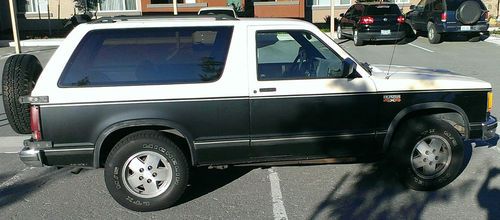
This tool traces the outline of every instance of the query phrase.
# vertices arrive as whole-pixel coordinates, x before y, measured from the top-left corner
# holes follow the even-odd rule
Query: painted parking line
[[[408,43],[408,45],[412,46],[419,49],[429,52],[433,53],[435,52],[431,50],[420,46],[416,45],[412,43]]]
[[[23,143],[23,141],[30,138],[30,136],[7,136],[5,137],[0,137],[0,153],[15,154],[19,153],[20,149],[21,150]]]
[[[498,37],[491,36],[489,37],[484,41],[487,42],[495,44],[500,45],[500,38]]]
[[[273,168],[269,168],[269,178],[271,186],[271,193],[273,205],[273,211],[274,219],[277,220],[286,220],[288,219],[284,205],[281,191],[280,182],[278,174]]]

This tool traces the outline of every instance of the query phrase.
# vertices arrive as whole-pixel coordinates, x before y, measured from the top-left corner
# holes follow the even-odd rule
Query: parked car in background
[[[204,7],[206,8],[201,8],[198,13],[198,15],[221,15],[221,14],[230,16],[236,18],[238,18],[237,17],[236,13],[232,7]]]
[[[413,5],[410,7],[411,11],[407,13],[406,17],[407,21],[418,34],[423,35],[423,33],[427,33],[429,41],[432,44],[440,43],[443,39],[443,35],[447,34],[452,35],[467,35],[470,41],[476,42],[480,40],[480,35],[487,32],[489,25],[487,21],[488,16],[488,12],[486,7],[481,0],[421,0],[417,5]]]
[[[344,13],[340,14],[340,22],[337,31],[337,38],[342,39],[347,36],[353,39],[356,46],[360,46],[369,41],[396,40],[402,40],[406,35],[406,31],[405,18],[402,14],[397,4],[379,3],[361,3],[359,4],[355,4],[348,9],[344,15]]]

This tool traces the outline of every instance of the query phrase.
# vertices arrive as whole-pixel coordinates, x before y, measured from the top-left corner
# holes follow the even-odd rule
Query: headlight
[[[488,92],[487,95],[487,111],[490,112],[491,112],[493,105],[493,92]]]

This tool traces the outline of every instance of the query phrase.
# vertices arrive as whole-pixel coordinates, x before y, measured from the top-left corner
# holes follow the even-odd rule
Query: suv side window
[[[417,4],[415,9],[418,10],[423,11],[425,9],[426,1],[427,0],[422,0]]]
[[[219,78],[223,72],[232,34],[232,27],[181,27],[177,28],[146,28],[98,30],[90,32],[86,35],[70,59],[59,81],[59,86],[64,87],[120,86],[135,85],[190,83],[199,83],[215,81]],[[133,51],[124,54],[123,51]]]
[[[443,4],[443,0],[435,0],[433,6],[433,10],[436,11],[442,11],[444,9]]]
[[[351,6],[347,11],[345,14],[345,18],[346,17],[352,16],[354,10],[354,6]]]
[[[355,8],[355,10],[353,14],[354,14],[354,18],[355,16],[356,18],[362,16],[364,10],[364,6],[362,5],[356,5]]]
[[[257,33],[256,37],[257,53],[257,67],[258,80],[297,79],[324,78],[336,78],[341,77],[341,70],[342,58],[335,53],[326,45],[315,36],[310,33],[302,31],[263,31]]]

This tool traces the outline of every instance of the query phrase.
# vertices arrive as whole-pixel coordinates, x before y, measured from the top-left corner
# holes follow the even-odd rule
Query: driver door
[[[250,131],[251,147],[259,161],[271,158],[280,158],[292,160],[361,155],[369,151],[373,152],[374,128],[377,113],[366,109],[377,109],[376,105],[375,88],[371,80],[367,77],[342,78],[340,70],[342,60],[348,55],[342,51],[340,55],[331,49],[334,45],[333,41],[322,33],[315,34],[304,30],[299,30],[268,27],[265,29],[249,28],[249,48],[250,58],[248,66],[253,67],[249,70],[250,118]]]

